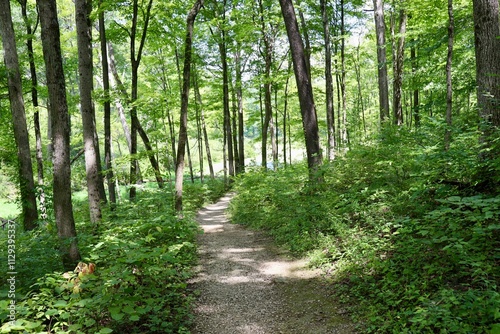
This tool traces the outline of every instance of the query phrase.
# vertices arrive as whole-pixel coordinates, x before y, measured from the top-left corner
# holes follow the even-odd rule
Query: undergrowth
[[[309,256],[313,265],[324,268],[337,292],[339,300],[350,306],[351,313],[362,333],[500,333],[500,296],[498,289],[500,274],[500,197],[497,192],[483,191],[478,175],[484,167],[478,159],[478,147],[473,146],[475,133],[457,135],[450,150],[445,153],[430,135],[399,131],[385,133],[383,139],[353,148],[345,155],[322,167],[323,184],[309,184],[305,165],[300,165],[274,171],[254,170],[237,179],[235,186],[237,194],[229,207],[234,222],[266,230],[281,244],[297,254]],[[491,173],[498,173],[498,165],[490,165]]]
[[[188,185],[185,190],[186,211],[183,219],[177,218],[172,209],[172,196],[168,190],[145,189],[139,193],[137,202],[131,203],[122,203],[113,211],[106,212],[102,221],[97,227],[87,222],[88,208],[84,202],[77,203],[75,212],[80,250],[83,263],[95,263],[95,273],[76,278],[72,272],[63,273],[58,252],[55,247],[57,236],[52,221],[32,232],[17,231],[16,253],[17,259],[16,291],[17,295],[16,322],[12,326],[9,321],[8,283],[3,278],[0,287],[0,321],[5,324],[0,328],[0,333],[187,333],[191,321],[190,306],[192,297],[187,291],[187,283],[196,255],[195,235],[200,231],[193,218],[196,210],[206,202],[215,200],[224,193],[225,187],[219,180],[203,184]],[[3,267],[7,262],[6,253],[2,250],[0,261]],[[4,243],[6,237],[3,233],[0,237]]]

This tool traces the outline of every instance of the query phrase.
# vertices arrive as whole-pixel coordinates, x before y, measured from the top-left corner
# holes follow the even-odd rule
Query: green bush
[[[237,179],[235,187],[237,194],[230,206],[233,222],[267,230],[278,242],[297,254],[309,256],[312,265],[323,267],[330,277],[340,300],[346,303],[362,332],[393,333],[497,333],[500,326],[500,296],[498,292],[500,235],[500,197],[490,191],[483,193],[480,176],[485,164],[480,161],[478,154],[479,150],[476,131],[457,133],[449,151],[444,152],[441,140],[426,129],[413,133],[403,129],[388,129],[381,137],[356,147],[322,167],[323,184],[315,185],[308,183],[306,166],[294,166],[272,172],[255,171],[249,172]],[[499,169],[496,162],[489,161],[486,165],[491,172]]]
[[[187,280],[191,274],[191,268],[196,259],[196,246],[193,239],[200,230],[192,218],[196,207],[192,206],[183,219],[176,218],[173,211],[171,194],[158,190],[142,190],[134,203],[120,204],[114,212],[107,212],[97,229],[84,218],[88,213],[83,204],[76,212],[80,251],[85,263],[95,263],[95,273],[77,278],[75,273],[61,271],[60,260],[52,242],[56,237],[48,228],[26,233],[19,232],[19,241],[27,241],[34,237],[27,245],[33,246],[38,245],[36,249],[20,248],[22,259],[28,259],[27,268],[40,268],[31,273],[25,272],[22,276],[26,278],[16,282],[24,296],[18,296],[16,322],[14,326],[9,325],[5,305],[1,305],[0,321],[4,323],[0,332],[57,333],[187,333],[191,320],[190,305],[192,297],[187,290]],[[204,203],[204,199],[214,195],[208,190],[218,186],[214,183],[209,188],[199,184],[197,189],[193,189],[185,196],[193,203]],[[7,285],[3,284],[0,291],[6,291]]]

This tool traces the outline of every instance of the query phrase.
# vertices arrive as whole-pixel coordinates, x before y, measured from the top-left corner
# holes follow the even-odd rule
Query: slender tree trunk
[[[198,80],[198,74],[195,70],[194,87],[195,93],[195,97],[200,107],[200,119],[203,136],[205,144],[205,148],[207,156],[207,161],[209,165],[209,170],[211,179],[215,179],[215,176],[212,159],[208,135],[206,128],[203,105],[202,103],[201,96],[199,89]]]
[[[37,4],[41,20],[41,36],[46,70],[46,74],[49,97],[49,106],[51,115],[52,129],[53,165],[53,200],[54,212],[64,267],[70,269],[81,259],[77,244],[76,231],[72,205],[69,132],[69,116],[66,95],[66,91],[60,43],[60,33],[57,15],[56,0],[38,0]]]
[[[325,58],[325,81],[326,107],[327,129],[328,138],[327,139],[327,156],[330,161],[334,160],[335,156],[335,133],[334,98],[332,67],[331,41],[330,38],[330,25],[327,5],[325,0],[320,1],[322,15]]]
[[[264,81],[263,85],[264,91],[264,116],[262,126],[262,146],[261,150],[262,160],[262,166],[267,169],[267,145],[269,132],[273,130],[269,128],[272,115],[272,82],[271,73],[274,42],[271,32],[266,28],[265,14],[262,0],[259,0],[260,23],[260,27],[264,48],[261,54],[264,59],[265,66],[264,75]]]
[[[133,9],[132,26],[130,34],[130,56],[132,77],[131,82],[131,107],[130,111],[131,127],[131,148],[130,153],[131,157],[130,172],[130,182],[131,186],[129,192],[130,201],[136,199],[136,189],[135,185],[139,179],[138,174],[137,143],[137,136],[140,126],[137,114],[137,108],[134,103],[138,97],[138,70],[142,56],[142,52],[145,44],[151,9],[153,0],[149,0],[146,11],[143,15],[145,19],[139,46],[136,54],[136,50],[137,23],[139,7],[138,0],[133,0]],[[150,151],[147,154],[154,157]],[[155,174],[158,178],[159,172]],[[159,185],[163,183],[160,181]]]
[[[359,43],[356,49],[356,60],[354,64],[355,74],[356,72],[356,77],[358,92],[358,99],[357,97],[358,108],[361,113],[362,117],[362,126],[365,137],[367,133],[365,117],[365,110],[363,93],[362,88],[361,74],[360,57],[360,45]]]
[[[226,33],[224,29],[222,29],[221,34],[221,42],[219,42],[219,49],[221,57],[222,68],[223,74],[223,98],[224,120],[224,131],[226,135],[228,165],[229,176],[232,177],[234,176],[234,155],[232,138],[231,117],[230,109],[229,104],[229,89],[228,66],[227,58],[226,41]]]
[[[345,144],[349,141],[348,137],[347,124],[347,110],[346,87],[346,83],[345,54],[345,23],[344,4],[344,0],[340,0],[341,24],[340,28],[341,38],[341,47],[340,51],[341,53],[341,63],[340,86],[342,97],[342,117],[341,138],[341,142]]]
[[[75,16],[77,33],[78,51],[78,66],[79,78],[80,106],[83,126],[83,130],[88,197],[91,222],[95,224],[101,221],[102,217],[101,208],[101,198],[99,190],[99,170],[97,166],[101,162],[98,159],[98,145],[95,145],[94,137],[95,129],[95,121],[94,108],[92,100],[93,82],[93,74],[91,25],[89,16],[92,10],[91,4],[91,0],[75,0]]]
[[[393,96],[394,124],[399,126],[403,124],[404,120],[403,119],[402,94],[404,55],[405,36],[406,30],[407,14],[405,9],[401,7],[399,14],[399,18],[398,37],[394,36],[395,41],[394,42],[397,46],[394,53],[394,58],[393,62],[394,72]],[[401,6],[404,6],[404,0],[400,0]]]
[[[195,19],[199,11],[203,5],[203,0],[197,0],[187,15],[186,24],[185,52],[184,57],[183,82],[181,100],[181,109],[179,135],[176,164],[176,179],[175,188],[176,192],[175,197],[175,210],[180,213],[183,208],[183,183],[184,165],[185,151],[187,140],[187,118],[188,104],[190,85],[191,60],[192,54],[192,45],[193,31]]]
[[[120,92],[122,96],[128,100],[128,95],[122,82],[119,76],[116,68],[116,64],[114,54],[114,49],[111,43],[107,42],[108,58],[109,69],[113,75],[109,77],[112,88],[113,87],[117,87]],[[129,151],[131,150],[131,138],[130,129],[127,122],[125,114],[123,105],[117,99],[116,104],[118,113],[122,127],[127,143]]]
[[[419,96],[419,90],[417,87],[417,82],[418,81],[414,80],[413,101],[413,114],[415,122],[415,126],[417,129],[420,125],[420,112],[419,103],[420,105]],[[416,47],[412,46],[410,51],[411,53],[410,58],[411,56],[412,67],[413,77],[415,78],[418,68],[417,54]]]
[[[102,69],[103,80],[104,98],[104,125],[105,139],[104,146],[105,154],[106,176],[109,195],[109,199],[111,204],[111,209],[113,210],[117,202],[114,175],[112,164],[111,143],[111,104],[109,91],[110,89],[109,72],[108,55],[106,41],[106,37],[104,15],[104,9],[100,7],[99,14],[99,26]],[[99,6],[102,7],[102,0],[99,0]]]
[[[198,155],[200,174],[200,180],[202,184],[204,181],[204,165],[203,142],[203,138],[201,120],[200,110],[202,107],[199,102],[196,91],[196,88],[195,91],[195,107],[196,115],[197,137]],[[193,79],[193,87],[194,85],[195,79]]]
[[[373,0],[374,6],[374,17],[376,32],[377,50],[378,72],[379,105],[380,111],[380,119],[381,123],[390,118],[388,83],[388,81],[386,51],[385,30],[386,30],[384,18],[383,0]]]
[[[40,122],[39,104],[38,97],[38,83],[36,67],[34,56],[33,43],[33,35],[36,31],[38,23],[38,14],[37,17],[37,21],[34,27],[31,26],[31,23],[28,17],[27,8],[27,0],[18,0],[21,5],[22,16],[25,23],[27,40],[26,41],[26,46],[28,53],[31,83],[31,92],[32,102],[34,109],[34,124],[36,148],[36,154],[35,154],[37,166],[37,183],[40,188],[38,189],[40,218],[45,221],[47,218],[47,211],[45,197],[45,192],[43,187],[44,183],[44,174],[43,151]]]
[[[446,111],[446,118],[447,128],[445,132],[445,136],[444,140],[445,150],[448,151],[450,147],[451,139],[452,113],[452,60],[453,53],[454,33],[454,27],[453,4],[453,0],[448,0],[448,14],[449,18],[448,35],[448,47],[446,67],[446,79],[447,91],[446,102],[447,106]]]
[[[308,71],[304,48],[300,34],[293,4],[290,0],[280,0],[281,10],[285,24],[290,45],[292,55],[301,111],[306,147],[310,181],[320,181],[323,179],[315,174],[322,163],[322,154],[319,141],[319,133],[315,106],[313,98],[312,85],[309,79]]]
[[[236,94],[235,84],[231,86],[232,98],[232,120],[231,118],[232,126],[232,138],[234,153],[233,151],[234,162],[235,174],[240,174],[240,165],[238,147],[238,131],[237,124],[238,114],[238,110]],[[233,83],[232,79],[230,82]]]
[[[38,216],[30,148],[26,119],[18,57],[12,20],[10,5],[10,1],[0,1],[0,33],[2,37],[4,56],[4,60],[7,72],[8,86],[15,140],[17,148],[18,166],[23,220],[23,225],[25,230],[32,230],[36,228],[36,223]]]
[[[243,102],[242,79],[241,49],[241,48],[238,42],[237,51],[235,57],[235,63],[236,83],[235,87],[236,91],[237,104],[238,136],[238,140],[239,150],[238,148],[240,170],[239,171],[240,173],[245,171],[244,134],[244,119]]]
[[[288,91],[289,81],[291,73],[291,62],[288,62],[287,78],[286,79],[284,95],[284,99],[283,120],[283,150],[284,164],[286,168],[287,162],[286,150],[287,138],[287,128],[288,124],[287,120],[289,119],[288,106]],[[288,141],[291,141],[290,137],[288,137]],[[292,163],[290,158],[289,160],[290,164]]]

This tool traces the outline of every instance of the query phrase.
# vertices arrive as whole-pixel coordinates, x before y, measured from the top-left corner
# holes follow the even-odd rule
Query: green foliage
[[[356,146],[344,156],[323,167],[324,184],[308,184],[306,166],[294,166],[274,172],[252,171],[239,178],[236,183],[237,194],[231,205],[231,214],[235,222],[267,230],[277,241],[296,253],[309,255],[312,265],[323,267],[330,275],[338,295],[350,308],[362,332],[397,333],[490,333],[494,333],[500,322],[500,297],[497,284],[500,278],[498,249],[500,249],[500,196],[494,193],[482,193],[481,180],[478,176],[484,165],[479,156],[479,144],[472,144],[477,137],[475,131],[457,133],[449,151],[445,152],[433,126],[413,133],[402,129],[387,128],[381,136],[362,146]],[[497,170],[498,164],[488,160],[489,170]],[[440,127],[438,120],[434,125]]]
[[[187,333],[190,322],[190,305],[192,297],[187,291],[187,280],[191,274],[191,267],[196,259],[196,247],[194,239],[199,230],[192,217],[198,205],[205,203],[205,199],[214,197],[222,182],[213,180],[210,185],[198,184],[192,187],[186,196],[192,204],[184,219],[177,218],[172,210],[171,194],[158,190],[146,189],[140,192],[136,203],[121,204],[114,212],[107,212],[99,226],[90,225],[83,217],[89,216],[86,209],[76,212],[80,251],[85,263],[93,263],[97,266],[93,274],[82,276],[72,272],[62,273],[59,258],[53,242],[56,237],[50,224],[34,232],[18,233],[18,264],[16,322],[14,326],[5,323],[1,328],[1,333],[23,331],[29,333],[51,332],[62,333]],[[0,318],[3,324],[7,318],[6,308],[2,307]],[[6,295],[7,284],[3,281],[0,289],[2,296]],[[2,264],[7,262],[3,252],[0,257]]]

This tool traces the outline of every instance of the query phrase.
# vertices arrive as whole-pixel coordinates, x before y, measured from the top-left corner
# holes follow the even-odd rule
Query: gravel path
[[[195,321],[192,330],[192,334],[278,334],[309,333],[313,334],[330,333],[355,333],[352,324],[342,317],[343,310],[335,305],[327,284],[322,282],[318,272],[306,269],[304,261],[287,257],[286,253],[274,246],[272,240],[263,234],[229,222],[225,214],[230,199],[227,195],[217,203],[206,207],[199,212],[197,220],[205,232],[198,239],[200,261],[195,278],[191,280],[192,289],[199,291],[199,296],[195,304]]]

